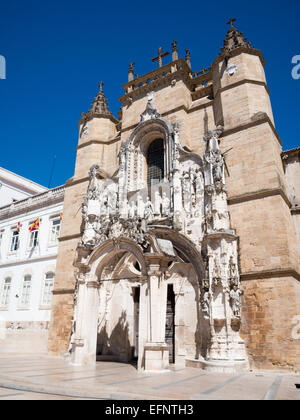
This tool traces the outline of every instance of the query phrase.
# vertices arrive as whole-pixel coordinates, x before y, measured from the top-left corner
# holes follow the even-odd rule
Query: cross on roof
[[[237,20],[234,18],[230,18],[228,22],[226,23],[231,25],[231,28],[235,27],[233,25],[233,23]]]
[[[158,50],[158,56],[152,59],[152,62],[158,61],[158,67],[162,67],[162,58],[170,54],[168,53],[170,52],[167,52],[163,53],[162,51],[162,47],[159,47]]]
[[[103,92],[103,89],[104,83],[102,80],[99,85],[100,91]]]

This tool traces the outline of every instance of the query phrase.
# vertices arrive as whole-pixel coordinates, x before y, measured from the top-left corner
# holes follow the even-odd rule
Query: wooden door
[[[169,347],[169,363],[174,363],[175,361],[175,327],[174,323],[175,315],[175,296],[173,291],[173,287],[172,285],[168,285],[167,305],[166,314],[166,320],[165,339],[166,343]]]

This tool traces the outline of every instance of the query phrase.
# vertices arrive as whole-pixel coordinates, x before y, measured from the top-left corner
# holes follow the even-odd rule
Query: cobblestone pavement
[[[55,358],[43,355],[38,356],[2,355],[0,357],[0,400],[32,400],[47,399],[56,400],[100,399],[121,400],[125,399],[132,400],[176,400],[204,400],[225,400],[229,399],[240,400],[300,400],[300,389],[296,388],[295,384],[300,383],[300,375],[284,372],[273,371],[246,372],[234,374],[212,373],[194,368],[171,368],[170,372],[160,373],[139,373],[133,365],[114,362],[98,362],[95,367],[80,367],[72,366],[62,358]]]

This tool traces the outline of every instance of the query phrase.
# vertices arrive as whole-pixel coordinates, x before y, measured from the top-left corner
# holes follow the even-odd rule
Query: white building
[[[47,191],[47,188],[40,185],[34,182],[0,167],[0,207],[4,206],[31,196]]]
[[[11,173],[1,168],[0,178],[2,185],[0,192],[0,203],[8,204],[0,207],[0,319],[1,323],[0,352],[19,352],[21,347],[23,352],[42,352],[47,350],[47,340],[51,309],[51,303],[55,272],[58,240],[63,207],[64,187],[60,187],[49,190],[17,175]],[[39,228],[30,232],[29,228],[39,217]]]

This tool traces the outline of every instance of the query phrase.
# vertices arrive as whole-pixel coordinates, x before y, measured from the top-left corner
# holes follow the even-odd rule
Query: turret
[[[115,138],[117,134],[117,130],[116,126],[118,122],[114,116],[110,112],[103,90],[104,83],[102,81],[99,86],[100,90],[94,100],[90,109],[86,114],[82,112],[82,117],[79,123],[79,144],[77,150],[77,157],[75,175],[77,177],[85,176],[91,166],[96,162],[100,164],[101,170],[113,174],[117,164],[117,162],[108,157],[111,155],[114,157],[115,153],[109,153],[111,149],[111,143]]]

